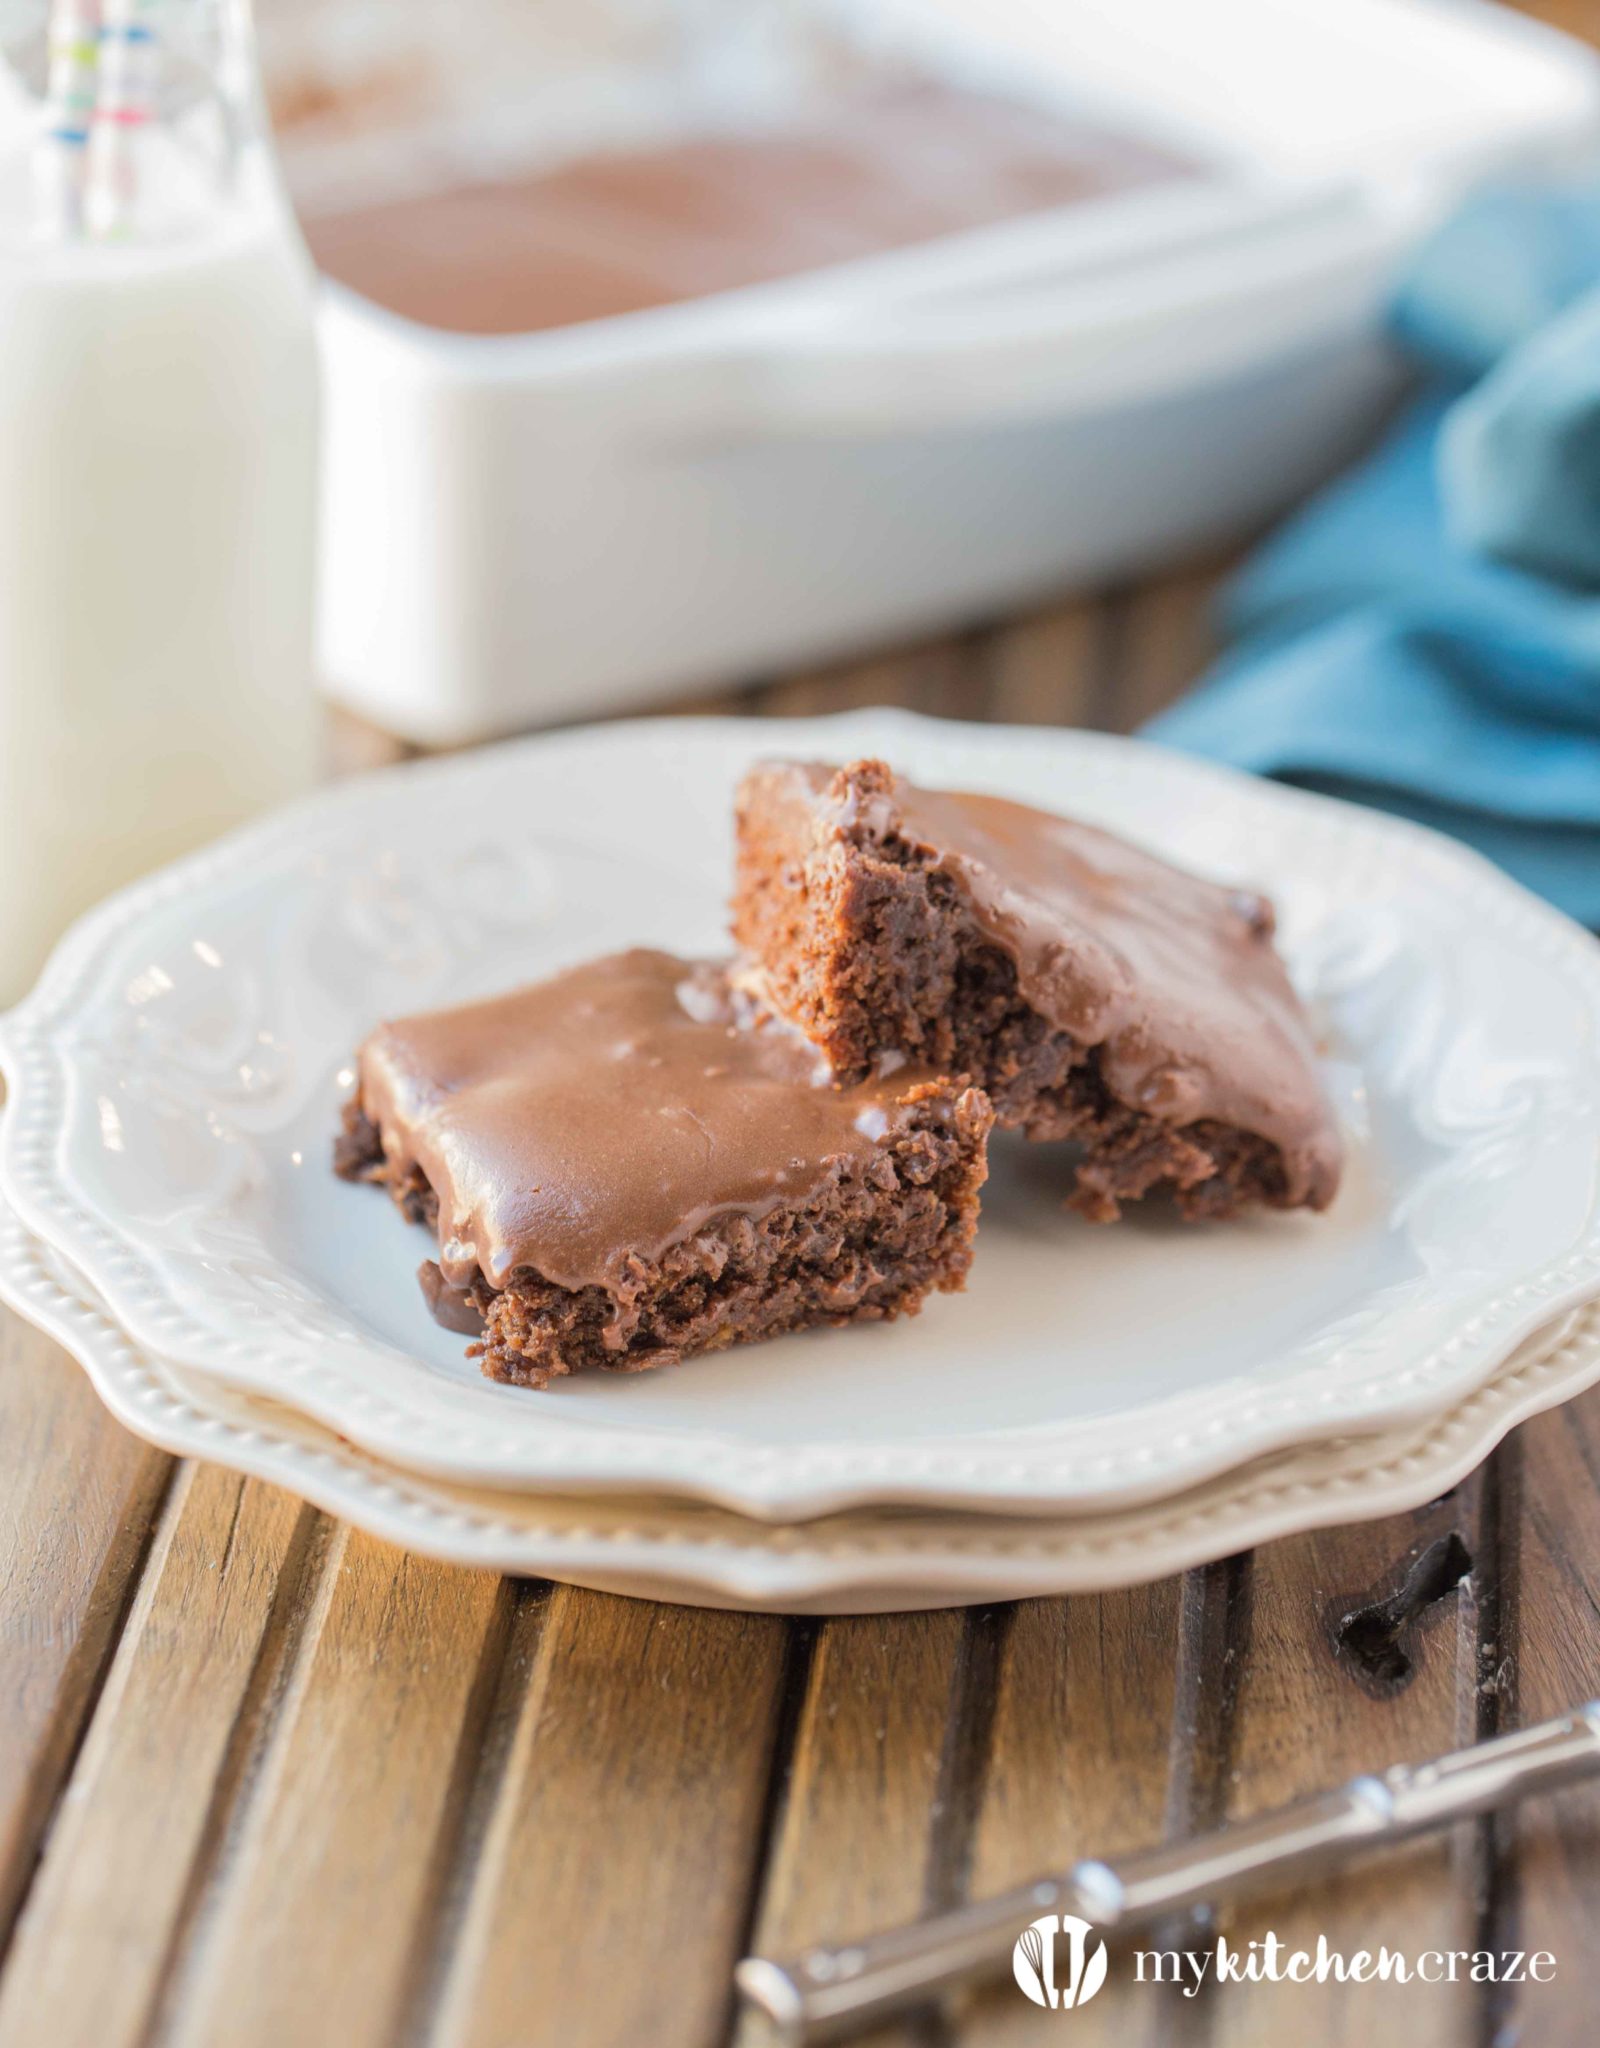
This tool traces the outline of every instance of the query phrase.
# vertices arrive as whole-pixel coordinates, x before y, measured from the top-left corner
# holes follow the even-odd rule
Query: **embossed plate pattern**
[[[30,1229],[67,1256],[141,1347],[181,1368],[290,1405],[393,1464],[483,1486],[688,1494],[776,1520],[895,1500],[1038,1514],[1152,1499],[1281,1446],[1437,1414],[1478,1387],[1528,1334],[1600,1288],[1600,947],[1477,858],[1418,828],[1105,736],[955,725],[871,712],[819,723],[676,721],[559,734],[348,783],[112,899],[69,934],[33,996],[0,1024],[11,1103],[0,1136],[0,1184]],[[489,1385],[422,1313],[412,1274],[425,1245],[376,1194],[333,1182],[326,1157],[353,1046],[378,1017],[507,986],[614,944],[716,948],[727,884],[729,794],[759,751],[836,757],[876,750],[927,782],[987,788],[1085,815],[1227,880],[1264,882],[1278,899],[1289,962],[1327,1031],[1330,1084],[1349,1124],[1352,1169],[1332,1214],[1189,1230],[1155,1216],[1098,1232],[1063,1213],[1051,1148],[999,1147],[971,1290],[901,1324],[793,1338],[632,1380],[588,1375],[538,1395]]]

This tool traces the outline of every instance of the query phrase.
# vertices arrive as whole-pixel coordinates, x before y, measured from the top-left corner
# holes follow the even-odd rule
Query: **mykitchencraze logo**
[[[1132,1956],[1135,1982],[1177,1986],[1185,1997],[1195,1998],[1206,1984],[1281,1982],[1318,1985],[1353,1982],[1516,1984],[1552,1982],[1558,1961],[1552,1952],[1429,1950],[1413,1956],[1384,1947],[1347,1954],[1330,1948],[1326,1936],[1319,1936],[1314,1949],[1291,1948],[1271,1930],[1239,1948],[1220,1935],[1213,1948],[1202,1950],[1138,1950]],[[1044,1915],[1023,1930],[1013,1949],[1013,1974],[1020,1989],[1033,2003],[1054,2010],[1070,2011],[1095,1996],[1107,1979],[1107,1944],[1089,1923],[1069,1915]]]
[[[1194,1998],[1205,1983],[1284,1982],[1313,1984],[1388,1981],[1399,1983],[1546,1983],[1555,1976],[1556,1958],[1551,1952],[1425,1951],[1414,1957],[1383,1947],[1346,1954],[1330,1949],[1326,1936],[1319,1935],[1315,1950],[1291,1949],[1271,1930],[1238,1949],[1220,1935],[1212,1951],[1135,1951],[1134,1958],[1136,1981],[1178,1984],[1186,1997]]]
[[[1068,2010],[1088,2002],[1104,1984],[1107,1970],[1106,1944],[1086,1921],[1069,1915],[1044,1915],[1025,1928],[1013,1948],[1013,1972],[1019,1987],[1033,2003],[1052,2009]]]

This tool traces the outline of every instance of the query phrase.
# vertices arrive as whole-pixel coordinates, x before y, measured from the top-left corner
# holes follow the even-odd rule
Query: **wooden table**
[[[1600,1692],[1600,1390],[1520,1429],[1473,1478],[1415,1515],[1294,1539],[1132,1592],[913,1616],[817,1622],[723,1615],[490,1578],[395,1551],[262,1484],[148,1450],[110,1421],[64,1354],[0,1310],[0,2048],[699,2048],[760,2038],[730,2005],[730,1965],[748,1945],[783,1951],[991,1890],[1078,1855],[1173,1839],[1337,1778],[1518,1726]],[[1547,1985],[1235,1985],[1187,1999],[1114,1967],[1104,1994],[1070,2017],[1038,2011],[1007,1985],[875,2037],[903,2048],[1025,2048],[1032,2042],[1376,2043],[1588,2047],[1600,2034],[1600,1791],[1475,1825],[1221,1923],[1236,1945],[1271,1928],[1293,1947],[1550,1950],[1558,1973]],[[846,668],[678,707],[795,715],[888,701],[943,715],[1130,728],[1179,690],[1203,661],[1213,567]],[[394,757],[392,744],[347,725],[337,747],[346,769]],[[1529,10],[1595,35],[1598,0],[1543,0]]]
[[[731,2010],[730,1964],[750,1944],[784,1951],[1003,1886],[1077,1854],[1171,1839],[1361,1769],[1427,1755],[1600,1694],[1600,1391],[1520,1430],[1476,1477],[1415,1515],[1292,1540],[1133,1592],[920,1615],[813,1623],[667,1607],[443,1567],[385,1546],[263,1484],[148,1450],[107,1418],[70,1360],[16,1319],[0,1320],[0,1942],[0,2042],[7,2048],[379,2048],[693,2048],[760,2037]],[[1240,1944],[1269,1926],[1297,1946],[1552,1950],[1556,1981],[1524,1988],[1244,1985],[1187,1999],[1114,1970],[1106,1992],[1070,2019],[1029,2006],[1010,1984],[880,2037],[913,2048],[986,2048],[1053,2039],[1588,2044],[1596,2037],[1591,1945],[1600,1937],[1600,1793],[1472,1827],[1223,1923]],[[735,693],[755,717],[887,701],[966,717],[1131,726],[1182,685],[1204,658],[1209,569],[848,668]],[[395,753],[387,741],[344,727],[345,764]]]

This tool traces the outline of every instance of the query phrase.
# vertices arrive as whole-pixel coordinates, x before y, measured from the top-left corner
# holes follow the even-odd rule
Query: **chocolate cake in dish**
[[[1273,944],[1274,914],[1266,899],[1197,878],[1105,832],[992,796],[918,790],[876,760],[843,767],[784,762],[757,767],[740,788],[734,932],[770,1002],[801,1027],[845,1080],[887,1071],[900,1057],[968,1076],[990,1096],[1000,1125],[1079,1145],[1074,1204],[1096,1220],[1115,1219],[1123,1202],[1168,1188],[1188,1217],[1224,1217],[1250,1206],[1325,1208],[1338,1187],[1342,1152],[1319,1082],[1309,1026]]]
[[[721,1347],[807,1327],[914,1313],[930,1291],[960,1288],[970,1260],[992,1111],[981,1093],[910,1062],[840,1087],[807,1039],[738,992],[722,967],[641,949],[602,959],[501,998],[381,1026],[363,1045],[335,1165],[345,1177],[382,1183],[407,1216],[434,1228],[439,1254],[419,1275],[436,1316],[473,1336],[488,1376],[534,1386],[590,1366],[633,1373]]]
[[[379,305],[429,326],[476,334],[528,333],[680,302],[817,270],[1104,196],[1205,175],[1201,167],[1142,140],[1048,106],[926,79],[882,84],[790,113],[601,153],[571,155],[509,177],[417,190],[344,209],[310,208],[303,225],[320,270]]]

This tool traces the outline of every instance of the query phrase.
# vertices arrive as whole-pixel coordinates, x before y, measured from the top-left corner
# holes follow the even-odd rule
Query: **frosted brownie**
[[[1340,1180],[1341,1143],[1317,1079],[1310,1030],[1273,944],[1274,914],[1266,899],[1194,877],[1102,831],[992,796],[918,790],[876,760],[841,768],[805,763],[767,763],[746,777],[738,798],[734,931],[773,1006],[795,1021],[845,1079],[888,1070],[901,1056],[968,1076],[990,1096],[1000,1125],[1080,1145],[1074,1204],[1096,1220],[1115,1219],[1123,1202],[1166,1186],[1189,1217],[1226,1217],[1249,1205],[1324,1208]]]
[[[586,1367],[636,1372],[717,1348],[801,1328],[914,1313],[930,1291],[959,1289],[969,1266],[992,1113],[982,1094],[914,1066],[840,1088],[804,1038],[733,990],[722,968],[641,949],[602,959],[501,998],[381,1026],[363,1045],[335,1165],[345,1177],[382,1183],[407,1216],[435,1230],[439,1255],[420,1270],[425,1294],[439,1319],[480,1339],[476,1350],[489,1377],[537,1386]]]

